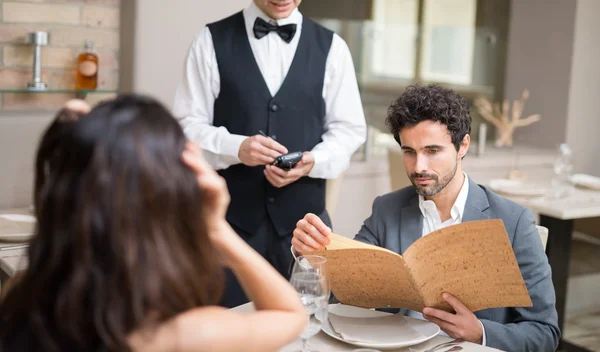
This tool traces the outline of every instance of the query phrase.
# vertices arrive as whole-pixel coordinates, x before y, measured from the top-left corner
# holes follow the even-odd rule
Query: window
[[[421,81],[468,85],[472,83],[473,62],[475,39],[476,0],[373,0],[373,21],[366,26],[364,35],[366,44],[365,57],[366,68],[363,78],[368,81],[397,79],[412,81]]]
[[[371,43],[370,49],[365,51],[367,56],[366,60],[369,64],[370,74],[381,78],[388,77],[399,79],[413,79],[415,70],[416,49],[418,4],[416,0],[402,0],[380,1],[375,0],[373,4],[373,13],[374,21],[367,23],[365,30],[365,40],[367,47]]]
[[[421,78],[426,81],[432,81],[466,85],[471,84],[475,34],[476,0],[425,0],[423,19],[423,40],[421,44],[422,55],[421,72]]]

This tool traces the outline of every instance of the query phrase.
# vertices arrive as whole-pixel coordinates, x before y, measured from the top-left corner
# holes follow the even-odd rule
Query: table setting
[[[527,174],[518,170],[512,170],[507,178],[492,179],[487,184],[488,187],[497,193],[510,198],[515,198],[522,201],[530,200],[534,203],[547,203],[559,201],[570,200],[577,202],[581,202],[582,198],[594,199],[597,200],[600,195],[600,177],[583,173],[573,173],[573,152],[567,144],[561,144],[559,148],[559,152],[553,163],[553,176],[547,179],[528,179]]]
[[[23,243],[29,241],[33,235],[33,229],[36,222],[35,217],[28,214],[12,213],[0,214],[0,245],[15,243]],[[3,248],[9,247],[11,246],[3,246]]]
[[[487,183],[488,187],[497,193],[504,196],[529,209],[538,217],[538,225],[547,229],[548,233],[546,251],[549,263],[552,269],[552,279],[556,295],[556,303],[559,329],[564,330],[567,299],[567,288],[569,280],[569,264],[571,260],[571,247],[575,221],[579,220],[600,218],[600,177],[583,173],[572,173],[573,166],[570,160],[570,152],[566,146],[561,146],[561,155],[554,164],[554,176],[543,179],[527,179],[527,176],[515,179],[494,179]],[[564,350],[580,350],[563,337],[560,342]]]
[[[28,264],[26,254],[27,249],[29,246],[29,242],[33,235],[36,223],[36,220],[29,209],[10,209],[8,210],[0,211],[0,291],[5,283],[18,272],[25,269]]]
[[[36,218],[26,209],[10,209],[12,210],[0,211],[0,250],[4,251],[26,247],[33,234],[36,222]]]
[[[438,326],[428,321],[385,312],[337,303],[330,303],[331,291],[327,275],[327,258],[315,255],[298,256],[294,264],[290,281],[307,311],[307,325],[298,338],[280,350],[282,352],[379,352],[386,351],[419,352],[496,351],[495,349],[451,338],[442,333]],[[254,306],[252,302],[231,309],[242,313],[254,311]]]
[[[568,176],[568,181],[563,184],[557,185],[555,180],[537,180],[498,178],[490,180],[486,185],[496,193],[510,197],[558,199],[565,198],[585,192],[600,194],[600,177],[580,173]]]
[[[431,339],[439,334],[440,328],[436,325],[427,321],[408,317],[398,314],[393,314],[340,304],[331,304],[329,308],[329,322],[322,327],[323,332],[339,341],[349,343],[361,347],[386,350],[390,350],[419,344]]]

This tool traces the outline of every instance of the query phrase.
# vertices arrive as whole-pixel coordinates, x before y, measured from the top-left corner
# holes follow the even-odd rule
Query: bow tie
[[[269,32],[274,31],[287,43],[290,43],[294,36],[296,31],[296,24],[289,24],[281,26],[277,25],[273,25],[267,22],[261,18],[257,17],[254,24],[253,29],[254,34],[257,39],[260,39],[268,34]]]

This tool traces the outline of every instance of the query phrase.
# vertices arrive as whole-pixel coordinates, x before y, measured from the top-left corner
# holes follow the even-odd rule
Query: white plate
[[[422,343],[434,337],[440,332],[440,328],[436,325],[428,321],[407,317],[406,319],[412,328],[421,333],[425,337],[409,340],[402,340],[392,343],[367,343],[343,340],[331,330],[330,324],[323,324],[322,330],[327,334],[337,340],[350,344],[362,347],[383,350],[395,349]],[[329,311],[340,316],[362,318],[369,318],[385,316],[391,313],[389,313],[372,310],[351,306],[340,304],[329,304]]]
[[[11,221],[18,222],[36,223],[36,219],[35,217],[30,215],[16,214],[2,214],[0,217],[1,218]]]
[[[547,192],[547,188],[540,187],[520,181],[516,180],[502,179],[494,179],[489,181],[488,185],[491,189],[497,193],[516,196],[537,197],[545,196]]]
[[[5,220],[16,223],[21,223],[20,227],[16,227],[15,231],[16,233],[0,234],[0,243],[7,242],[27,242],[33,237],[33,233],[27,233],[28,229],[32,225],[24,225],[23,223],[29,224],[33,224],[36,222],[36,218],[34,216],[22,214],[0,214],[0,220]],[[9,232],[13,230],[11,226],[9,229],[3,229],[3,232]]]
[[[32,239],[33,235],[34,234],[28,233],[30,234],[10,234],[0,235],[0,244],[3,242],[27,242]]]
[[[591,175],[583,174],[575,174],[570,177],[570,181],[575,185],[581,187],[587,188],[595,190],[600,190],[600,178]]]

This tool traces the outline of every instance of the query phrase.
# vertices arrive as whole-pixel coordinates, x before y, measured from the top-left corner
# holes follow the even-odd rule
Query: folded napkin
[[[547,189],[543,187],[536,186],[535,184],[524,182],[519,180],[501,179],[493,179],[487,184],[494,192],[505,194],[519,196],[529,196],[533,197],[542,196],[547,193]]]
[[[24,215],[16,215],[0,215],[0,242],[10,242],[19,241],[23,242],[29,240],[34,231],[35,225],[35,217],[33,222]]]
[[[600,178],[591,175],[585,174],[575,174],[570,177],[571,182],[577,186],[578,186],[595,190],[600,190]]]
[[[425,337],[424,335],[412,328],[404,316],[399,314],[388,315],[380,317],[362,318],[339,316],[329,312],[329,322],[334,332],[341,338],[347,341],[369,343],[396,343],[400,341],[409,341]]]

